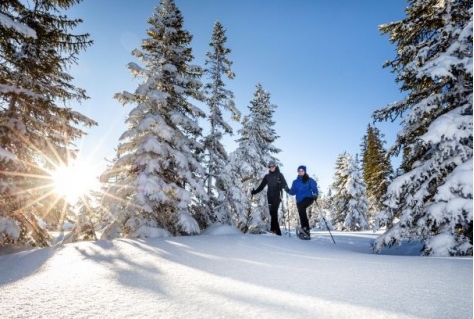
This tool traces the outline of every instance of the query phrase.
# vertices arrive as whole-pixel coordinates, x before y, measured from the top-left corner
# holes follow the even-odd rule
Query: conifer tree
[[[206,102],[209,107],[209,112],[208,119],[210,127],[210,132],[205,138],[203,143],[205,147],[207,156],[206,167],[207,165],[207,191],[209,198],[209,218],[205,224],[209,225],[217,221],[221,222],[225,219],[228,212],[222,201],[223,197],[222,190],[215,185],[216,178],[222,175],[223,168],[229,161],[227,153],[224,146],[221,141],[225,134],[232,135],[233,131],[232,127],[223,119],[223,110],[231,111],[232,119],[236,121],[240,121],[240,111],[235,107],[233,92],[227,89],[224,80],[224,76],[232,80],[235,76],[231,69],[232,62],[228,58],[231,50],[225,46],[227,41],[224,28],[218,20],[214,26],[211,44],[210,42],[211,51],[206,54],[207,58],[205,63],[208,67],[205,71],[210,81],[204,86],[206,95]]]
[[[268,170],[267,166],[269,161],[273,161],[278,162],[274,156],[281,151],[273,144],[278,137],[273,127],[275,123],[273,119],[273,114],[277,106],[270,103],[270,93],[265,91],[259,82],[254,93],[254,97],[249,106],[250,113],[242,119],[242,127],[238,132],[240,137],[237,140],[238,146],[235,151],[231,153],[231,160],[229,165],[230,175],[236,178],[228,182],[237,184],[241,190],[238,194],[227,193],[229,200],[236,197],[241,203],[240,209],[234,212],[234,218],[237,222],[236,223],[244,232],[249,230],[253,232],[258,232],[269,229],[270,219],[266,194],[261,193],[252,198],[255,205],[242,199],[250,199],[250,190],[257,187]]]
[[[342,226],[345,218],[344,210],[341,206],[341,202],[345,202],[343,198],[341,198],[339,193],[341,189],[343,189],[344,185],[346,182],[346,176],[345,171],[347,171],[347,158],[348,154],[345,152],[338,155],[336,159],[334,175],[333,180],[330,186],[330,192],[331,196],[330,201],[331,202],[334,214],[333,217],[333,224],[337,227]]]
[[[116,94],[115,98],[122,103],[134,105],[126,121],[128,128],[121,136],[117,152],[117,158],[112,167],[103,174],[101,179],[110,183],[105,204],[114,216],[114,220],[104,232],[105,239],[116,236],[135,237],[162,236],[200,233],[200,228],[193,215],[200,215],[201,203],[207,201],[203,180],[205,172],[197,157],[203,150],[202,144],[198,143],[202,130],[197,121],[206,115],[201,109],[192,104],[192,100],[203,101],[200,79],[202,68],[189,64],[193,59],[190,43],[193,36],[183,28],[183,17],[173,0],[161,0],[159,6],[148,20],[147,38],[142,40],[141,49],[136,49],[131,53],[143,64],[129,63],[128,67],[132,75],[142,80],[134,93],[126,92]]]
[[[333,192],[334,217],[333,222],[334,226],[340,230],[348,230],[355,231],[368,229],[369,225],[367,220],[368,210],[368,202],[366,196],[366,190],[357,160],[353,158],[351,154],[346,152],[339,155],[336,162],[336,169],[332,186]]]
[[[393,172],[392,166],[383,145],[386,142],[382,140],[383,136],[377,128],[371,125],[368,125],[366,134],[363,138],[362,147],[362,164],[363,178],[366,185],[367,195],[369,202],[369,210],[375,213],[379,211],[382,207],[382,197],[386,192],[390,177]]]
[[[374,118],[380,121],[402,117],[403,127],[389,153],[397,155],[400,151],[404,152],[403,174],[392,181],[388,187],[383,210],[376,218],[378,228],[388,226],[387,231],[374,242],[373,250],[379,253],[383,247],[401,243],[405,240],[420,240],[424,243],[423,254],[433,256],[472,255],[472,143],[473,139],[472,104],[473,83],[472,72],[472,1],[464,0],[448,1],[426,0],[413,0],[406,9],[406,18],[401,21],[393,22],[379,27],[382,33],[390,35],[390,41],[397,46],[395,59],[385,62],[385,68],[390,66],[397,76],[396,81],[402,84],[401,89],[407,92],[406,98],[374,113]]]
[[[92,44],[88,34],[74,34],[70,31],[81,23],[82,19],[70,19],[63,13],[59,13],[82,1],[78,0],[65,0],[61,1],[45,0],[21,1],[8,0],[0,2],[0,13],[2,17],[0,25],[0,218],[12,227],[2,227],[0,231],[0,245],[8,243],[21,243],[36,246],[47,246],[49,236],[37,223],[38,217],[49,218],[50,214],[63,215],[68,206],[54,191],[51,179],[51,171],[62,165],[68,165],[77,153],[73,143],[86,133],[81,128],[97,125],[97,123],[71,108],[73,103],[78,103],[88,98],[85,90],[74,86],[67,69],[77,61],[79,53]]]
[[[70,243],[80,241],[90,241],[97,240],[97,237],[95,229],[96,223],[94,223],[94,219],[96,212],[92,204],[93,199],[92,194],[87,193],[80,197],[76,205],[77,209],[77,214],[75,223],[73,229],[62,239],[61,244]]]

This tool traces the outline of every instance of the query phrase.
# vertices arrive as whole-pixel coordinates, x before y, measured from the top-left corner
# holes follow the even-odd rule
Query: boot
[[[308,238],[309,239],[311,238],[310,231],[308,228],[304,227],[303,229],[302,227],[302,230],[304,234],[304,236]]]

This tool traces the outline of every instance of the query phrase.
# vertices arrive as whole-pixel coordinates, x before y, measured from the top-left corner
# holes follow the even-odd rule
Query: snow
[[[0,307],[4,318],[294,318],[473,318],[473,280],[472,257],[427,258],[419,257],[420,243],[413,243],[382,250],[381,254],[372,254],[369,250],[370,243],[378,235],[371,232],[332,232],[337,244],[332,243],[329,233],[324,231],[312,231],[312,241],[301,241],[294,236],[254,235],[244,234],[230,226],[210,226],[200,236],[160,237],[141,239],[118,239],[110,241],[80,242],[0,255]]]
[[[2,148],[0,148],[0,161],[7,161],[16,159],[16,156],[12,153]]]
[[[23,34],[24,35],[35,39],[37,38],[36,33],[33,29],[23,24],[16,22],[7,16],[1,13],[0,14],[0,24],[6,27],[7,28],[12,28],[16,31]]]

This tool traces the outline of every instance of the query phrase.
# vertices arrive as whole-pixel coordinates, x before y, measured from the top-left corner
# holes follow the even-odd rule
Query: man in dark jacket
[[[282,189],[288,190],[288,186],[286,181],[283,175],[274,161],[270,161],[268,165],[269,173],[264,176],[260,184],[257,188],[252,190],[251,194],[253,195],[257,194],[263,190],[267,185],[267,197],[271,219],[271,231],[277,235],[281,236],[281,232],[278,220],[278,211],[281,200],[281,193]]]

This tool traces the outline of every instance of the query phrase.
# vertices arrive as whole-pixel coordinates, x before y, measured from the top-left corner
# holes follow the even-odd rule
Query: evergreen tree
[[[96,223],[94,223],[95,211],[92,202],[93,197],[89,194],[85,194],[80,197],[77,203],[77,211],[78,211],[73,229],[62,239],[61,244],[70,243],[80,241],[90,241],[97,240],[97,236],[95,231]]]
[[[343,198],[340,197],[340,190],[342,190],[346,182],[346,176],[345,172],[347,171],[347,156],[349,155],[345,152],[338,155],[336,159],[335,169],[334,173],[333,180],[330,186],[330,195],[331,193],[330,203],[332,204],[333,214],[333,224],[336,228],[342,226],[345,218],[344,209],[341,204],[345,202]]]
[[[220,212],[218,222],[235,226],[245,233],[248,232],[251,224],[253,208],[252,206],[250,191],[247,181],[250,169],[250,165],[245,161],[250,160],[245,155],[238,147],[235,151],[229,154],[229,161],[221,173],[221,176],[217,179],[216,186],[219,190],[220,197],[218,201],[222,204],[216,209]]]
[[[363,178],[365,182],[367,191],[367,197],[369,201],[369,210],[373,212],[378,212],[382,207],[382,197],[386,192],[390,178],[393,171],[391,163],[386,151],[382,145],[386,142],[382,140],[383,136],[375,126],[368,125],[366,134],[363,138],[362,147],[362,164]]]
[[[161,4],[147,21],[150,26],[146,33],[148,37],[142,40],[141,50],[137,49],[131,53],[142,62],[143,67],[131,62],[128,66],[133,76],[142,80],[134,93],[125,92],[116,94],[115,98],[122,103],[135,105],[126,121],[128,128],[120,138],[120,142],[117,152],[117,158],[112,167],[103,174],[101,179],[110,182],[105,203],[115,219],[104,232],[105,239],[116,236],[135,237],[157,236],[200,233],[200,228],[193,215],[199,218],[201,203],[207,201],[203,180],[205,172],[197,157],[203,150],[202,145],[198,143],[202,130],[198,123],[199,118],[205,117],[204,112],[189,101],[193,99],[203,101],[199,78],[202,74],[201,68],[190,64],[193,59],[192,50],[190,44],[192,37],[189,32],[183,29],[183,17],[173,0],[160,0]]]
[[[348,203],[348,210],[344,225],[347,229],[355,231],[369,229],[368,216],[369,216],[368,203],[365,183],[363,179],[357,156],[355,158],[351,158],[348,167],[348,179],[345,188],[349,196],[350,194],[350,199]]]
[[[224,134],[233,135],[233,129],[223,118],[223,109],[230,111],[235,121],[240,121],[240,112],[235,106],[233,92],[227,89],[223,78],[233,79],[235,75],[231,70],[232,63],[227,56],[231,53],[230,49],[225,47],[227,40],[224,28],[221,23],[217,21],[214,26],[211,43],[210,44],[212,50],[206,54],[207,56],[206,64],[208,67],[205,71],[211,81],[205,85],[206,101],[209,107],[209,113],[208,117],[210,128],[210,132],[204,139],[204,144],[208,158],[206,163],[207,167],[207,192],[209,196],[209,207],[210,213],[209,218],[206,222],[207,226],[217,221],[221,222],[225,219],[228,212],[222,201],[224,196],[221,189],[215,185],[216,178],[221,175],[225,165],[228,163],[228,155],[221,141]]]
[[[230,173],[228,175],[234,177],[234,180],[229,180],[228,183],[236,183],[239,187],[241,191],[236,194],[227,192],[228,200],[232,202],[235,197],[240,201],[240,209],[234,212],[234,218],[238,227],[244,231],[258,232],[269,229],[270,219],[267,200],[266,196],[258,195],[254,198],[254,205],[248,202],[242,200],[250,198],[250,190],[258,186],[262,178],[268,171],[267,165],[271,159],[278,163],[274,155],[281,151],[273,145],[278,137],[273,128],[274,125],[273,116],[276,106],[270,103],[270,93],[264,91],[262,86],[259,82],[254,93],[254,98],[250,103],[249,109],[250,113],[242,119],[242,127],[238,132],[240,136],[237,140],[238,146],[235,151],[231,153],[231,158],[229,166]]]
[[[334,215],[333,225],[339,230],[346,230],[355,231],[368,229],[369,225],[367,221],[368,209],[368,201],[366,197],[366,190],[358,164],[357,159],[353,159],[352,155],[346,152],[339,155],[336,162],[336,170],[332,187],[334,192],[332,201],[334,206]]]
[[[374,113],[374,118],[380,121],[403,116],[403,129],[398,133],[396,141],[389,153],[394,154],[404,151],[403,174],[390,183],[385,197],[384,210],[376,217],[378,228],[388,226],[387,231],[374,242],[373,250],[379,253],[383,247],[399,244],[404,240],[420,240],[424,242],[423,254],[433,256],[472,255],[472,123],[472,95],[473,91],[472,64],[472,1],[464,0],[447,1],[427,0],[414,0],[406,10],[407,15],[404,20],[390,23],[379,27],[382,33],[390,35],[390,41],[398,46],[396,59],[386,62],[397,75],[396,81],[402,83],[401,90],[409,92],[406,98]]]
[[[49,235],[37,224],[37,218],[41,217],[47,219],[52,215],[60,216],[69,213],[62,210],[70,207],[54,192],[50,172],[61,165],[68,165],[77,153],[73,143],[86,133],[80,127],[91,127],[97,123],[71,108],[71,104],[88,99],[85,90],[76,87],[71,83],[73,79],[68,73],[68,68],[77,61],[79,53],[92,44],[88,34],[75,35],[69,32],[83,21],[79,19],[70,19],[61,12],[82,1],[78,0],[65,0],[61,1],[45,0],[22,1],[7,0],[0,3],[0,14],[2,18],[0,25],[0,218],[12,227],[0,227],[0,245],[11,243],[26,243],[35,246],[47,246]]]

